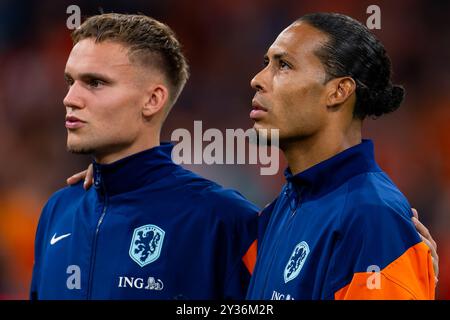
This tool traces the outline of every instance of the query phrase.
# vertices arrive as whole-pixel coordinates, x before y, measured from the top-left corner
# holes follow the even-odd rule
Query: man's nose
[[[258,92],[260,91],[264,91],[266,89],[266,85],[264,83],[264,74],[266,69],[264,69],[254,76],[250,83],[252,88]]]
[[[63,98],[63,103],[66,108],[83,108],[84,106],[84,101],[81,96],[81,89],[79,85],[78,85],[76,81],[75,83],[71,85],[64,99]]]

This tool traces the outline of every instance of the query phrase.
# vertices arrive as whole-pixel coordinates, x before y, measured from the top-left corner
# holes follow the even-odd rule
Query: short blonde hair
[[[171,28],[164,24],[150,17],[143,15],[138,15],[109,13],[90,17],[78,28],[72,32],[73,45],[86,38],[94,38],[96,42],[101,42],[107,40],[115,41],[124,45],[129,48],[129,53],[130,61],[139,63],[145,66],[151,66],[156,68],[164,74],[172,88],[170,95],[171,104],[175,103],[185,84],[189,76],[189,67],[185,57],[182,52],[181,45]]]

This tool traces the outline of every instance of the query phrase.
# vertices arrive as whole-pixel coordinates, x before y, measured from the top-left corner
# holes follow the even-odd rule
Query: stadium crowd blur
[[[85,168],[91,159],[87,156],[73,155],[65,151],[66,134],[64,124],[65,109],[62,102],[67,89],[63,77],[65,62],[71,48],[70,31],[66,26],[68,5],[79,5],[83,17],[101,12],[144,13],[169,24],[179,36],[191,65],[192,76],[165,126],[163,138],[169,141],[174,128],[185,128],[193,132],[193,120],[203,120],[203,129],[249,128],[252,124],[248,116],[253,92],[249,85],[250,79],[261,68],[265,51],[280,31],[296,18],[308,12],[331,11],[347,14],[365,23],[368,16],[365,9],[373,3],[381,7],[381,30],[374,31],[384,44],[393,62],[396,82],[403,84],[407,91],[406,101],[394,114],[366,122],[365,136],[375,140],[377,160],[419,211],[421,221],[429,227],[437,243],[440,257],[440,272],[437,299],[450,298],[450,178],[450,45],[449,2],[417,0],[387,1],[332,1],[220,0],[198,1],[187,0],[145,1],[118,0],[114,1],[24,1],[2,0],[0,6],[0,299],[27,299],[33,259],[34,234],[41,208],[52,193],[63,186],[68,176]],[[189,165],[191,169],[226,186],[235,188],[261,207],[273,199],[284,182],[283,172],[285,164],[283,159],[277,176],[260,176],[258,165]]]

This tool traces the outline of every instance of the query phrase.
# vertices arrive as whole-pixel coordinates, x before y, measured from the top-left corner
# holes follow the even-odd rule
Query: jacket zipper
[[[289,207],[290,211],[288,219],[287,219],[282,228],[284,229],[289,227],[292,221],[295,214],[301,205],[301,198],[299,194],[299,197],[294,208],[291,208],[288,201]],[[259,299],[267,299],[265,298],[264,298],[264,294],[267,290],[267,285],[270,272],[267,272],[266,275],[264,286],[262,289],[262,295]],[[276,238],[276,243],[274,248],[274,252],[278,251],[280,244],[281,238],[280,236],[277,240]],[[275,254],[272,254],[272,257],[269,266],[269,271],[273,266],[273,265]],[[289,202],[290,200],[288,196],[288,200]],[[273,296],[273,291],[272,294]]]
[[[89,300],[91,299],[92,291],[93,276],[95,263],[97,241],[100,225],[101,225],[103,220],[106,213],[107,205],[107,199],[105,195],[105,202],[103,208],[102,213],[98,221],[93,241],[92,251],[90,265],[89,275],[88,288],[87,299]]]

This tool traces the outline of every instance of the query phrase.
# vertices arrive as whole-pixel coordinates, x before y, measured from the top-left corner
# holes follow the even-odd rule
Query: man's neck
[[[152,148],[160,145],[160,135],[155,133],[152,137],[148,137],[143,141],[138,141],[132,145],[125,148],[117,148],[117,150],[109,150],[109,152],[101,153],[96,153],[94,156],[95,161],[100,164],[109,164],[132,155]]]
[[[346,133],[329,131],[325,133],[285,143],[280,142],[281,149],[283,150],[292,174],[294,175],[304,171],[321,162],[326,160],[347,149],[358,144],[362,141],[361,131],[360,128],[355,130],[350,130]]]

